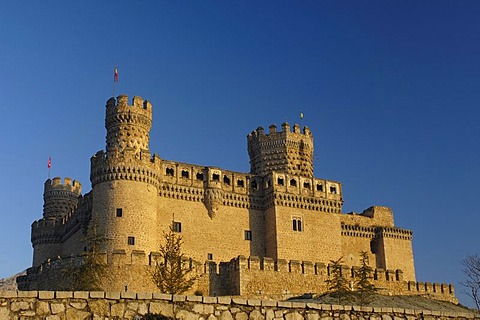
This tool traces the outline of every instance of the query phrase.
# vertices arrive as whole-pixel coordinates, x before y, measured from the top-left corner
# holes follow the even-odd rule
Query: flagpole
[[[51,163],[51,156],[49,156],[48,163],[47,162],[48,174],[48,179],[50,179],[50,175]]]
[[[116,65],[114,67],[113,87],[113,96],[114,100],[116,97],[115,95],[116,91],[116,85],[118,82],[118,69]]]

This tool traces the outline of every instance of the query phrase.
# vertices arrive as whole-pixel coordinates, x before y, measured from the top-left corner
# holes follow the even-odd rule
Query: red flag
[[[49,157],[47,166],[49,170],[51,167],[51,157]]]
[[[114,82],[118,82],[118,69],[116,65],[114,68]]]

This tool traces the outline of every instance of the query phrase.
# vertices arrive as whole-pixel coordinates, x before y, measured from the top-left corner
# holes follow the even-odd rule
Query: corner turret
[[[31,240],[34,251],[33,258],[33,266],[36,267],[49,259],[57,258],[62,252],[61,247],[62,243],[63,219],[77,208],[82,189],[81,184],[77,181],[70,178],[64,178],[63,184],[60,177],[46,180],[44,187],[44,201],[43,218],[34,222],[31,226]]]
[[[78,204],[78,199],[81,195],[82,187],[79,182],[70,178],[65,178],[63,184],[60,177],[54,177],[56,178],[46,180],[44,187],[44,192],[43,199],[44,197],[43,217],[47,219],[53,218],[57,220],[61,220],[66,215],[74,210]]]
[[[313,136],[309,128],[305,126],[302,133],[300,125],[295,124],[292,132],[289,123],[282,123],[282,130],[278,132],[275,124],[269,125],[269,133],[265,134],[263,127],[259,127],[247,136],[248,148],[248,152],[250,157],[251,173],[257,175],[264,176],[271,172],[279,172],[311,178],[313,177]]]

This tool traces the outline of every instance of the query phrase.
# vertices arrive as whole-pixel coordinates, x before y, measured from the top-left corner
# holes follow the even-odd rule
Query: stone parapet
[[[328,319],[385,319],[414,320],[427,319],[431,320],[464,319],[479,319],[480,315],[471,310],[457,311],[444,311],[395,308],[378,308],[344,305],[319,304],[314,302],[296,302],[267,300],[245,299],[237,297],[216,297],[171,295],[156,293],[118,292],[83,292],[61,291],[0,291],[0,319],[132,319],[144,319],[148,315],[162,315],[166,318],[175,319],[244,319],[261,320],[274,318],[279,320]]]

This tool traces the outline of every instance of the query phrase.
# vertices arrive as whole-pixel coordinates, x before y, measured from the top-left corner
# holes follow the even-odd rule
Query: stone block
[[[56,299],[68,299],[73,298],[74,294],[74,292],[70,291],[56,291],[55,294]]]
[[[121,296],[121,293],[119,292],[106,292],[105,294],[105,298],[109,300],[119,300]]]
[[[50,314],[50,309],[49,302],[43,301],[37,301],[36,305],[36,309],[35,309],[37,317],[38,316],[45,316],[49,314]]]
[[[315,272],[317,275],[321,275],[326,276],[327,274],[327,267],[325,263],[320,262],[316,262],[315,265]]]
[[[70,306],[76,309],[81,310],[85,309],[86,305],[87,307],[87,302],[82,300],[76,301],[74,300],[69,303],[69,307]]]
[[[165,300],[170,301],[172,300],[172,296],[173,295],[169,294],[154,292],[153,295],[152,299],[157,300]]]
[[[169,302],[152,301],[149,307],[149,311],[150,313],[154,313],[161,314],[168,317],[174,317],[173,308],[173,304],[167,303]]]
[[[203,303],[212,304],[216,304],[217,302],[217,297],[215,297],[203,296],[203,300],[202,298]]]
[[[110,310],[111,308],[110,315],[115,318],[116,317],[120,318],[120,319],[124,317],[125,309],[125,305],[122,301],[122,303],[116,303],[111,305]]]
[[[55,292],[53,291],[38,291],[38,298],[41,299],[54,299],[55,295]]]
[[[260,260],[258,256],[250,256],[248,260],[248,265],[249,269],[254,270],[260,270]]]
[[[89,295],[89,292],[87,291],[77,291],[73,292],[73,297],[77,299],[88,299]]]
[[[123,266],[121,265],[126,265],[126,254],[125,250],[122,249],[122,250],[117,249],[113,251],[112,256],[112,264],[114,265],[118,265]]]
[[[241,305],[245,305],[247,304],[247,300],[243,298],[237,297],[232,297],[232,303],[234,304]]]
[[[131,259],[132,265],[146,265],[147,263],[147,258],[144,250],[133,250],[131,254]]]
[[[278,301],[277,304],[278,307],[281,308],[292,308],[292,302],[282,301]]]
[[[267,307],[275,307],[277,306],[277,302],[272,300],[262,300],[261,303],[262,306]]]
[[[315,274],[315,271],[313,262],[309,261],[303,261],[302,264],[302,272],[305,274]]]
[[[186,301],[186,296],[184,295],[173,295],[173,302],[182,302]]]
[[[30,310],[30,303],[26,301],[13,301],[15,302],[11,302],[10,307],[11,311],[16,312],[20,311],[21,310]]]
[[[17,291],[0,291],[0,298],[16,298],[17,296]]]
[[[291,273],[295,273],[297,274],[302,273],[302,266],[300,262],[301,261],[295,260],[291,260],[289,263],[289,270]]]
[[[317,310],[321,310],[322,308],[321,309],[321,304],[310,302],[309,302],[305,305],[307,305],[307,308]]]
[[[79,310],[72,308],[67,308],[66,313],[65,319],[69,319],[84,320],[88,319],[91,317],[90,312]]]
[[[265,317],[259,310],[255,309],[251,311],[249,315],[249,320],[264,320],[265,318]]]
[[[218,299],[217,300],[219,304],[230,305],[232,301],[233,300],[229,297],[224,297],[220,296],[216,298]]]
[[[332,305],[331,308],[332,311],[337,311],[344,310],[344,306],[342,305]]]
[[[89,294],[90,298],[95,299],[103,299],[105,296],[105,292],[101,291],[91,291]]]
[[[53,303],[53,301],[50,305],[52,315],[53,314],[59,314],[65,312],[65,305],[61,303]]]
[[[137,294],[135,292],[131,291],[122,291],[120,294],[121,299],[135,299],[137,298]]]
[[[140,300],[151,300],[153,297],[153,293],[147,292],[138,292],[136,295],[137,299]]]
[[[194,296],[188,295],[190,296],[186,296],[186,301],[193,302],[201,302],[202,300],[202,296]]]
[[[292,302],[292,307],[294,308],[301,309],[305,309],[306,307],[306,303],[304,302]]]
[[[289,272],[289,266],[286,260],[284,259],[278,259],[275,264],[275,270],[279,272]]]
[[[261,300],[253,299],[248,299],[247,301],[247,305],[250,306],[261,306]]]
[[[17,292],[18,298],[36,298],[38,295],[38,291],[19,291]]]
[[[331,311],[332,309],[332,305],[326,304],[321,304],[321,310],[326,311]]]
[[[275,263],[273,259],[268,257],[264,257],[262,262],[262,266],[263,270],[268,271],[274,271],[275,269]]]

